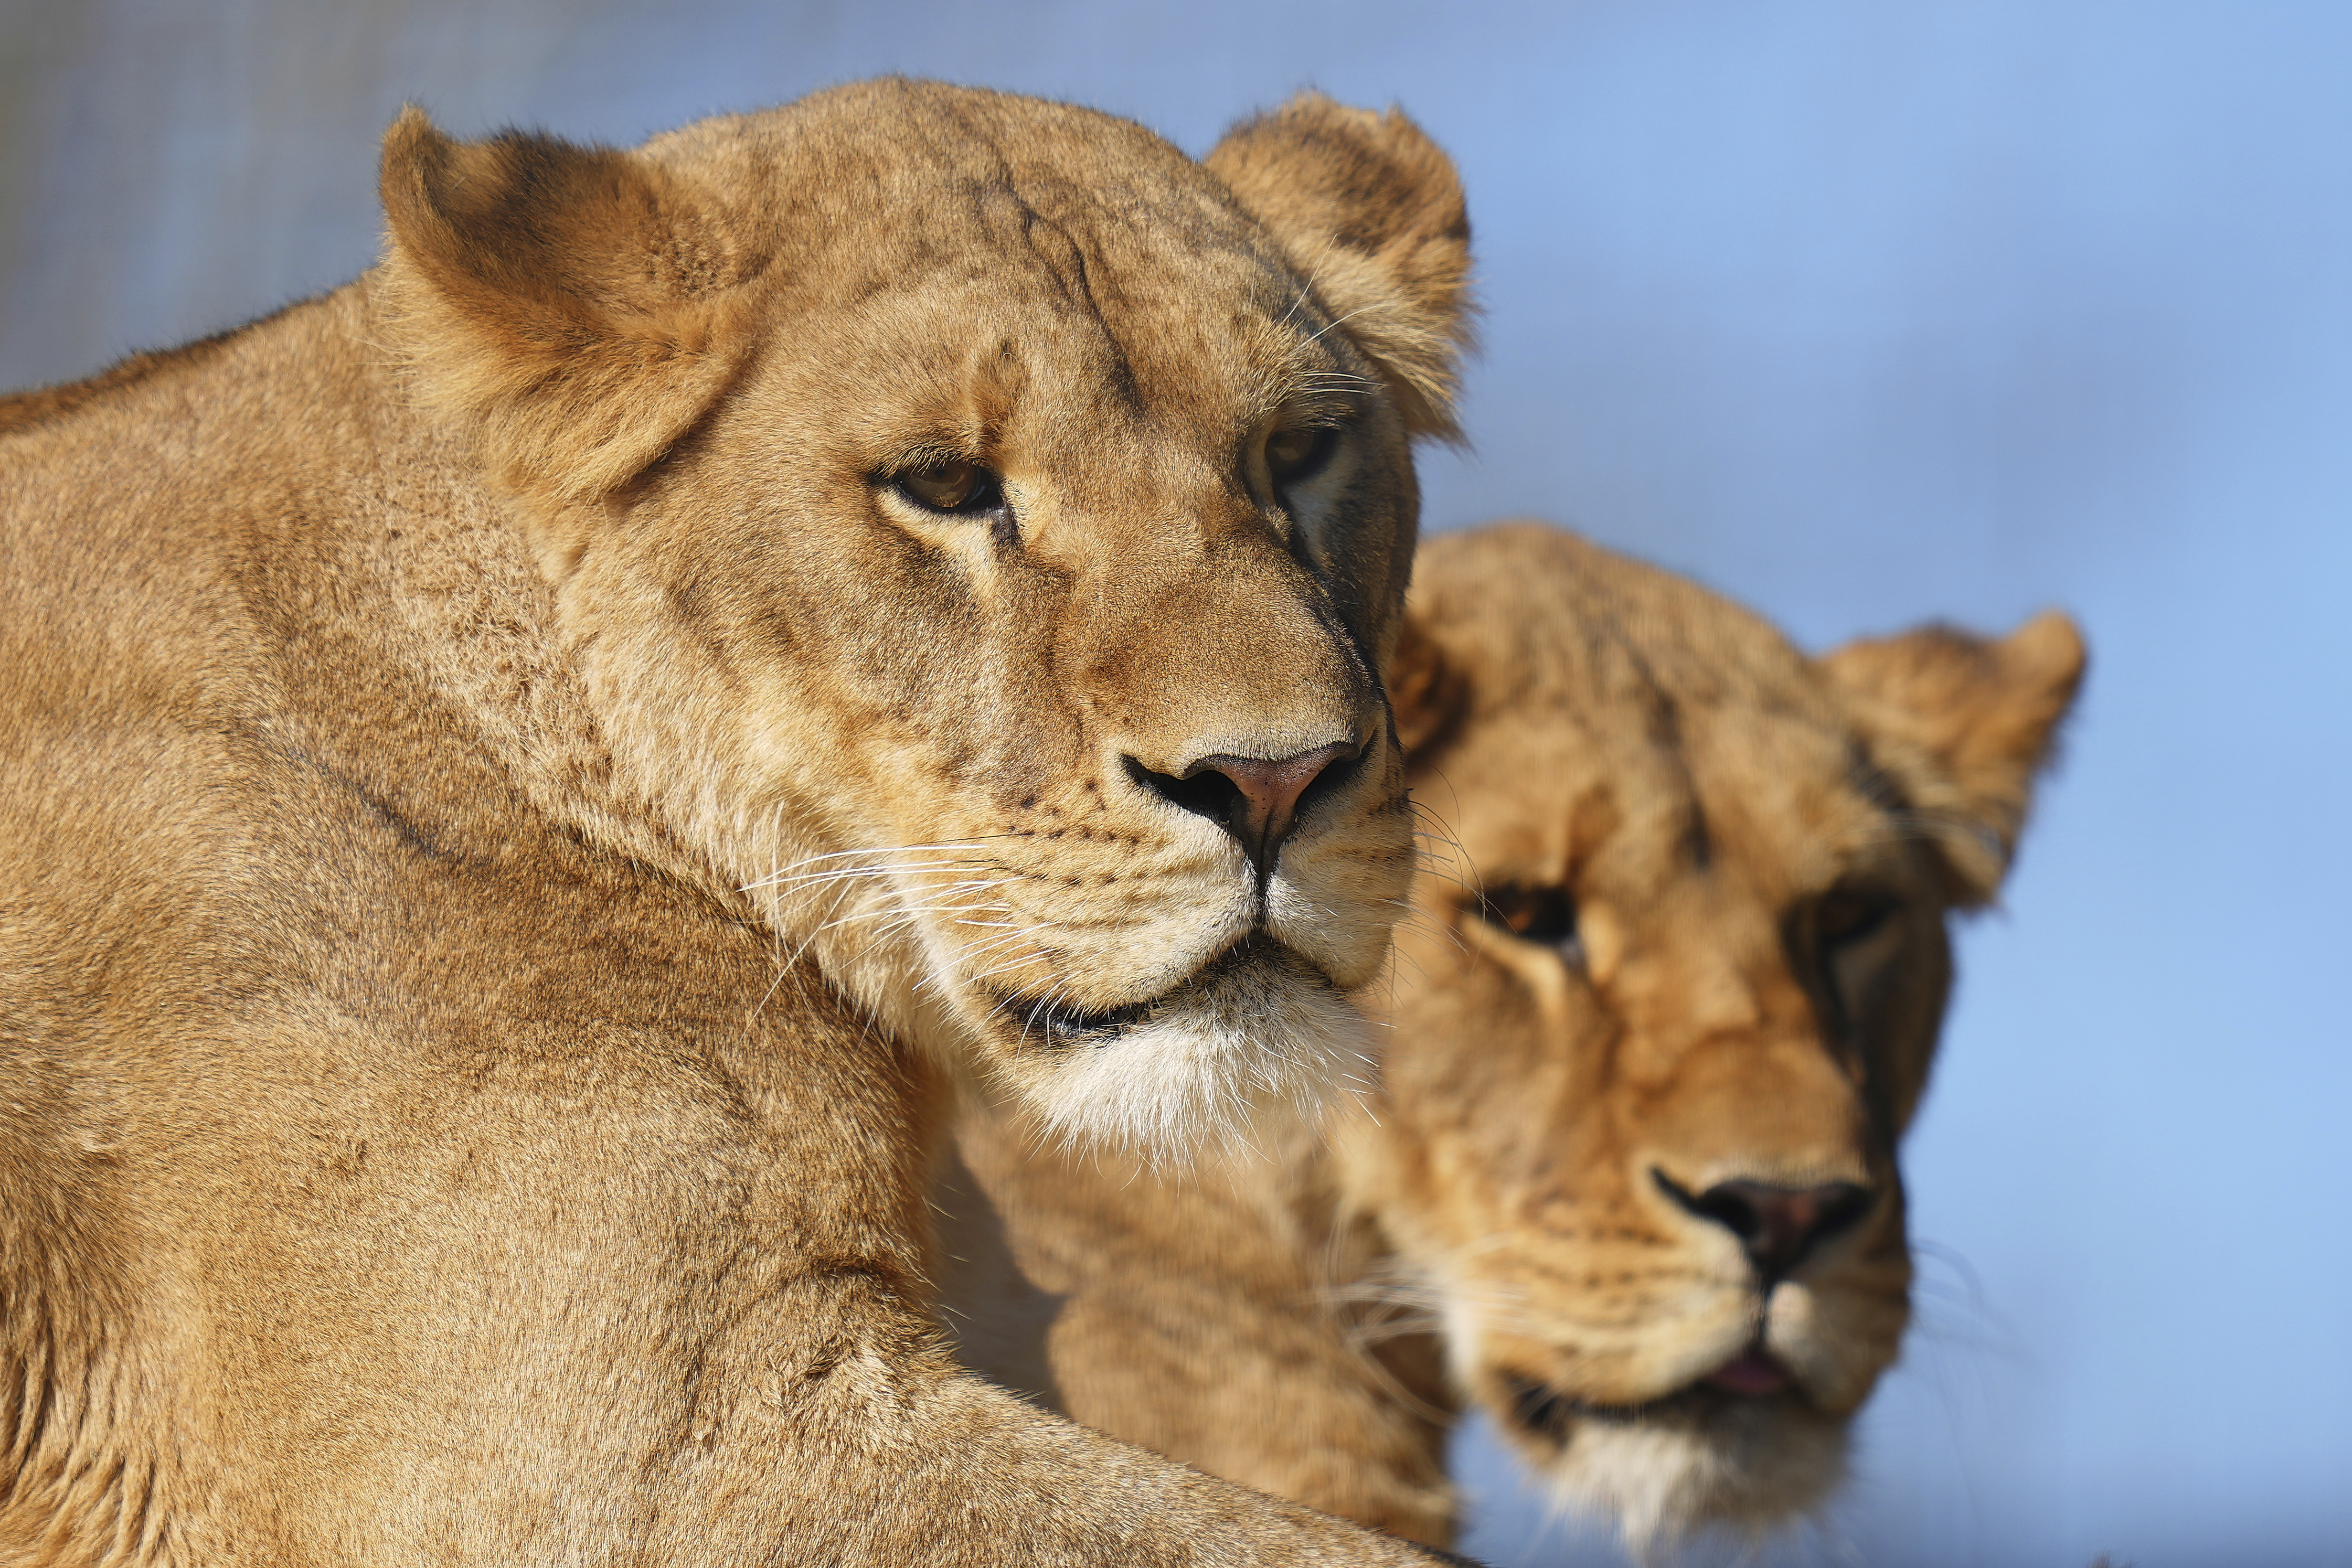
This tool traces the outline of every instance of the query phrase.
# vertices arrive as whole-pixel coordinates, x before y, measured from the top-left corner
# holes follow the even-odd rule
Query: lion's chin
[[[1756,1536],[1794,1522],[1818,1507],[1845,1474],[1849,1422],[1822,1414],[1792,1394],[1748,1398],[1702,1385],[1628,1410],[1562,1409],[1532,1430],[1525,1421],[1507,1423],[1561,1505],[1576,1512],[1612,1518],[1637,1556],[1712,1526]]]
[[[1370,1060],[1365,1022],[1337,987],[1313,965],[1286,947],[1261,939],[1236,946],[1161,997],[1101,1015],[1080,1015],[1008,1001],[1001,1010],[1014,1036],[1006,1071],[1046,1130],[1066,1141],[1107,1143],[1150,1157],[1192,1155],[1221,1143],[1249,1140],[1274,1121],[1315,1116],[1335,1092],[1359,1092],[1370,1084]]]

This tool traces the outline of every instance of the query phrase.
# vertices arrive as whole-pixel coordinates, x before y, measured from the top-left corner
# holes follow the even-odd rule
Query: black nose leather
[[[1273,760],[1222,754],[1197,758],[1179,775],[1153,771],[1130,756],[1126,760],[1129,773],[1141,785],[1183,809],[1218,822],[1239,842],[1262,878],[1269,874],[1281,846],[1294,828],[1303,800],[1318,785],[1330,786],[1348,775],[1365,748],[1336,743]]]
[[[1734,1234],[1761,1275],[1769,1281],[1783,1278],[1795,1270],[1818,1243],[1858,1223],[1874,1205],[1875,1195],[1871,1188],[1845,1181],[1802,1187],[1787,1187],[1749,1180],[1727,1180],[1694,1196],[1660,1172],[1652,1172],[1661,1190],[1687,1212],[1722,1226]]]

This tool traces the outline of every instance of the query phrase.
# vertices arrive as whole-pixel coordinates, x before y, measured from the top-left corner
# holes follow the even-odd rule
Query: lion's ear
[[[608,493],[649,465],[692,424],[732,380],[750,345],[734,286],[749,272],[730,248],[719,212],[673,174],[632,153],[511,131],[475,143],[449,139],[412,105],[394,122],[383,141],[380,186],[389,226],[388,269],[414,352],[434,393],[478,419],[487,455],[509,482],[572,502]]]
[[[2054,612],[2042,613],[2001,640],[1986,639],[1945,626],[1928,626],[1885,639],[1859,641],[1832,651],[1819,662],[1884,768],[1890,773],[1955,876],[1955,902],[1969,906],[1990,900],[2006,872],[2031,802],[2032,779],[2049,758],[2055,732],[2079,691],[2087,659],[2083,637],[2072,619]]]
[[[1203,160],[1250,214],[1269,229],[1352,340],[1379,364],[1412,434],[1458,438],[1453,410],[1460,354],[1471,342],[1469,225],[1458,176],[1450,160],[1405,115],[1351,109],[1310,91],[1231,131]]]
[[[1438,644],[1410,610],[1401,622],[1396,648],[1390,661],[1386,683],[1400,745],[1408,757],[1440,738],[1462,716],[1468,702],[1467,684],[1447,662]]]

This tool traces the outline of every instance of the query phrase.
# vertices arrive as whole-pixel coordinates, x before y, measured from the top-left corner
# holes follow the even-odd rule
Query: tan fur
[[[925,1193],[949,1083],[987,1082],[1064,1133],[1163,1152],[1324,1084],[1360,1046],[1342,993],[1375,974],[1411,864],[1401,765],[1375,674],[1394,635],[1415,519],[1409,431],[1440,428],[1465,257],[1453,172],[1412,126],[1308,99],[1227,140],[1232,187],[1133,125],[1056,104],[884,81],[608,151],[513,133],[466,145],[406,112],[384,142],[385,263],[352,286],[225,338],[0,410],[0,1563],[1398,1562],[1415,1553],[1042,1416],[953,1367],[932,1324]],[[1144,784],[1204,754],[1277,758],[1329,743],[1363,748],[1319,781],[1263,883],[1233,836]],[[1001,473],[1009,511],[927,513],[891,477],[951,457]],[[1320,423],[1342,431],[1327,468],[1278,492],[1263,453],[1269,433]],[[1292,256],[1344,251],[1349,307],[1386,311],[1402,336],[1359,335]],[[1391,174],[1326,192],[1334,140]]]
[[[2082,675],[2083,646],[2069,622],[2050,614],[1996,642],[1935,627],[1805,660],[1761,620],[1688,582],[1539,526],[1513,524],[1426,544],[1390,684],[1414,792],[1439,828],[1392,987],[1367,996],[1392,1025],[1380,1094],[1323,1143],[1296,1134],[1226,1168],[1180,1181],[1113,1158],[1034,1158],[1020,1113],[971,1106],[942,1197],[967,1272],[948,1293],[968,1357],[1082,1420],[1223,1474],[1439,1544],[1454,1527],[1442,1441],[1462,1401],[1480,1405],[1569,1500],[1613,1514],[1637,1543],[1712,1522],[1762,1528],[1813,1506],[1841,1473],[1847,1423],[1897,1351],[1910,1281],[1895,1143],[1924,1088],[1950,981],[1946,915],[1992,896],[2026,815],[2030,784]],[[1727,1181],[1864,1187],[1869,1205],[1766,1294],[1734,1231],[1675,1201],[1659,1178],[1697,1196]],[[1548,889],[1573,900],[1574,945],[1528,939],[1502,920]],[[1706,1381],[1760,1344],[1792,1385],[1737,1395]],[[1885,903],[1876,926],[1854,922],[1864,894]]]

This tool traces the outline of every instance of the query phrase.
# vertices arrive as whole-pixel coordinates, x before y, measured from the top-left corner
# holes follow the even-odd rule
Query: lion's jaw
[[[1540,1472],[1556,1498],[1566,1507],[1614,1519],[1630,1548],[1641,1554],[1701,1528],[1718,1527],[1752,1535],[1765,1533],[1817,1507],[1845,1476],[1848,1423],[1808,1410],[1781,1409],[1750,1401],[1725,1401],[1710,1410],[1663,1412],[1622,1419],[1588,1414],[1577,1422],[1574,1435]]]
[[[744,229],[710,246],[662,241],[710,276],[659,309],[693,312],[666,356],[700,411],[621,490],[591,494],[548,460],[543,388],[592,385],[586,371],[507,366],[510,336],[487,335],[433,289],[465,256],[411,263],[442,229],[397,230],[388,291],[429,395],[481,402],[485,445],[506,439],[511,483],[610,766],[588,828],[638,853],[647,836],[768,930],[782,971],[805,957],[889,1030],[1019,1094],[1053,1130],[1166,1147],[1344,1084],[1360,1058],[1360,1027],[1341,993],[1372,977],[1409,891],[1412,844],[1400,757],[1375,672],[1399,613],[1417,513],[1406,410],[1440,408],[1359,344],[1294,264],[1299,242],[1323,255],[1329,236],[1263,229],[1213,177],[1138,129],[1053,106],[882,83],[730,126],[721,121],[596,166],[598,181],[653,171],[667,183],[645,210]],[[803,141],[905,197],[884,223],[838,227],[719,214],[698,193],[704,162],[731,171],[709,186],[790,181]],[[1272,837],[1247,835],[1191,780],[1328,756]],[[928,507],[903,480],[945,460],[983,469],[1003,503],[971,514]],[[927,141],[870,129],[947,101],[952,129]],[[1306,433],[1317,459],[1276,480],[1270,442]],[[1440,243],[1414,253],[1458,268],[1458,191]],[[1235,192],[1283,172],[1264,160],[1234,168]],[[1384,319],[1423,315],[1442,339],[1444,313],[1390,301]],[[659,428],[633,403],[612,442]],[[1097,175],[1112,142],[1123,172],[1106,195]]]
[[[1683,1310],[1652,1308],[1633,1322],[1528,1311],[1524,1281],[1513,1291],[1466,1273],[1453,1283],[1431,1282],[1454,1381],[1470,1392],[1563,1506],[1612,1519],[1637,1553],[1709,1526],[1760,1534],[1816,1509],[1843,1478],[1852,1414],[1893,1357],[1905,1317],[1901,1294],[1857,1296],[1844,1281],[1820,1294],[1809,1284],[1783,1281],[1766,1294],[1729,1268],[1715,1284],[1687,1291]]]
[[[1637,1554],[1710,1527],[1759,1535],[1815,1511],[1843,1478],[1851,1419],[1895,1354],[1907,1317],[1908,1268],[1899,1202],[1885,1203],[1796,1277],[1763,1285],[1738,1249],[1670,1213],[1650,1213],[1641,1192],[1589,1169],[1571,1176],[1583,1200],[1567,1207],[1524,1189],[1498,1203],[1493,1185],[1454,1204],[1361,1175],[1375,1163],[1395,1171],[1398,1143],[1417,1137],[1384,1095],[1341,1136],[1354,1199],[1368,1203],[1397,1253],[1388,1263],[1399,1299],[1418,1302],[1436,1333],[1454,1387],[1476,1406],[1562,1506],[1612,1521]],[[1518,1129],[1486,1117],[1495,1145],[1508,1149]],[[1465,1162],[1459,1145],[1436,1152],[1459,1173]],[[1539,1227],[1525,1223],[1528,1208],[1551,1211]],[[1647,1150],[1633,1166],[1649,1188]]]
[[[1910,1269],[1899,1176],[1889,1154],[1872,1149],[1864,1121],[1826,1078],[1788,1075],[1776,1083],[1752,1078],[1732,1107],[1770,1105],[1800,1132],[1795,1139],[1696,1137],[1600,1083],[1588,1090],[1605,1103],[1582,1118],[1550,1102],[1552,1162],[1542,1175],[1515,1165],[1517,1129],[1502,1114],[1477,1116],[1501,1153],[1480,1180],[1439,1197],[1393,1197],[1383,1212],[1406,1263],[1422,1267],[1442,1324],[1452,1375],[1564,1502],[1612,1518],[1637,1549],[1709,1526],[1759,1532],[1813,1511],[1842,1479],[1850,1422],[1896,1354],[1909,1315]],[[1690,1213],[1671,1188],[1710,1190],[1729,1172],[1801,1191],[1830,1176],[1874,1194],[1853,1222],[1825,1235],[1784,1272],[1761,1267],[1725,1225]],[[1787,1059],[1797,1041],[1732,1041],[1744,1054]],[[1460,1169],[1459,1145],[1439,1153]]]

